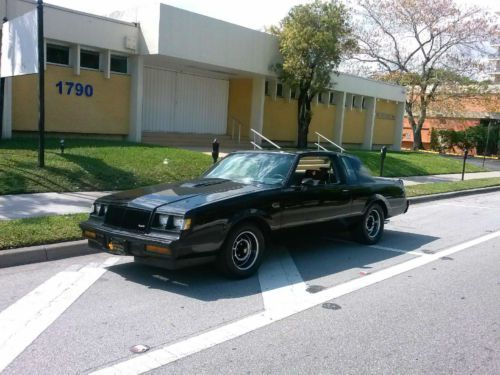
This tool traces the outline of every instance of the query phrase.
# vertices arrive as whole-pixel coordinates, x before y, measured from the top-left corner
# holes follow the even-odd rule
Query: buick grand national
[[[364,244],[375,244],[382,237],[385,219],[407,212],[408,205],[402,180],[372,177],[355,156],[323,151],[286,152],[278,151],[243,151],[229,154],[213,166],[198,179],[178,183],[158,185],[120,192],[97,199],[88,220],[80,224],[84,236],[91,246],[116,255],[133,255],[136,262],[171,269],[212,261],[227,275],[240,278],[247,277],[255,273],[262,261],[270,233],[282,229],[324,222],[347,221],[356,239]]]

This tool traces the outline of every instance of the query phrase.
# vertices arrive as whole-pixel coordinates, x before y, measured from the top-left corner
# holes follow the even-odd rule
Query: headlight
[[[169,215],[165,215],[161,214],[158,217],[158,221],[161,227],[166,227],[168,224]]]
[[[109,206],[99,203],[94,203],[93,207],[94,207],[92,214],[98,216],[103,216],[107,213],[108,207]]]
[[[180,231],[189,229],[191,225],[191,219],[187,219],[182,216],[171,215],[165,214],[157,214],[153,222],[153,227],[158,229],[167,230]]]
[[[173,226],[175,229],[182,230],[184,225],[184,217],[174,216],[173,217]]]

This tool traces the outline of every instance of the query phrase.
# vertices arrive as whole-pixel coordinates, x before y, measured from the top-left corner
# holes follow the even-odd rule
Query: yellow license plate
[[[112,239],[108,242],[107,248],[112,252],[117,253],[125,253],[126,243],[126,242],[122,240]]]

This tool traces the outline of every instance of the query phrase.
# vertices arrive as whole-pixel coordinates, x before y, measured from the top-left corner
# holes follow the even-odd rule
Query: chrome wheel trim
[[[249,231],[243,231],[237,235],[232,244],[231,257],[232,261],[236,268],[242,271],[248,270],[250,268],[254,265],[258,257],[260,249],[259,241],[257,237],[253,232]]]
[[[382,220],[379,211],[375,209],[371,209],[368,214],[365,221],[365,228],[367,235],[370,239],[372,239],[376,238],[380,231],[381,227]]]

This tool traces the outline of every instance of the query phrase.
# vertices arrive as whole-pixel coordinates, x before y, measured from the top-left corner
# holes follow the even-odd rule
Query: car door
[[[343,181],[339,172],[337,163],[329,155],[308,155],[300,159],[295,172],[295,176],[290,185],[283,189],[282,200],[281,204],[282,208],[282,216],[281,225],[283,228],[296,226],[331,220],[337,218],[344,216],[350,212],[351,196]],[[315,182],[314,178],[316,174],[319,182]],[[311,182],[306,181],[310,178]]]

